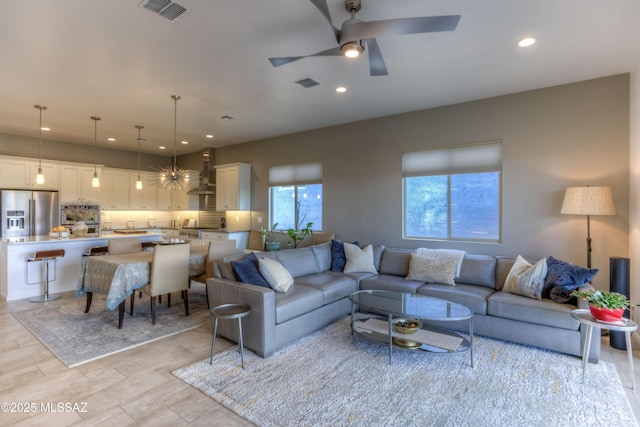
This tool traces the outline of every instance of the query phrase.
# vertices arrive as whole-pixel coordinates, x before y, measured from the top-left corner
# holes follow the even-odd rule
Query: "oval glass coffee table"
[[[407,350],[449,354],[470,351],[471,357],[471,367],[473,367],[473,312],[467,306],[438,298],[423,295],[381,290],[365,290],[352,293],[349,298],[352,303],[351,320],[351,327],[352,331],[365,338],[388,346],[389,364],[391,364],[393,347]],[[426,325],[413,334],[401,334],[393,329],[393,318],[411,318],[442,322],[448,322],[469,320],[469,338],[447,329],[430,325]],[[373,316],[369,318],[356,320],[354,316],[358,307],[373,313],[377,313],[387,318]]]

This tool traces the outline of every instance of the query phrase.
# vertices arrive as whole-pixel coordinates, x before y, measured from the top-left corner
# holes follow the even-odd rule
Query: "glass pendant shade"
[[[100,186],[100,183],[97,171],[97,122],[102,118],[95,116],[91,116],[91,119],[94,120],[94,173],[92,181],[92,187],[97,188]]]
[[[141,141],[143,140],[141,137],[141,130],[145,127],[141,125],[135,125],[135,126],[138,130],[138,139],[137,137],[138,145],[138,174],[136,184],[135,186],[136,190],[142,190],[143,188],[143,184],[140,175],[140,169],[141,145]]]
[[[43,173],[41,164],[42,160],[42,136],[41,138],[42,130],[42,110],[46,110],[47,108],[46,106],[36,105],[33,107],[39,110],[39,165],[38,170],[36,176],[36,185],[43,185],[45,182],[45,177]]]

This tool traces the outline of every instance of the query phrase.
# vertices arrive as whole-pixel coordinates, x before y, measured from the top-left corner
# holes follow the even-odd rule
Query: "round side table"
[[[242,334],[242,324],[241,319],[249,315],[251,310],[250,306],[241,304],[225,304],[223,305],[217,306],[210,310],[211,315],[214,326],[213,336],[211,349],[210,364],[213,362],[214,350],[218,324],[218,320],[238,319],[238,350],[241,355],[242,368],[244,369],[243,339]]]
[[[598,321],[592,316],[590,310],[584,309],[572,310],[572,317],[579,321],[581,324],[586,325],[586,339],[583,345],[582,356],[582,383],[584,383],[585,372],[593,329],[595,327],[602,329],[613,331],[621,331],[625,333],[626,344],[632,384],[632,389],[635,389],[635,379],[633,367],[633,359],[631,341],[631,332],[638,330],[638,325],[630,319],[622,318],[620,322],[611,323]]]

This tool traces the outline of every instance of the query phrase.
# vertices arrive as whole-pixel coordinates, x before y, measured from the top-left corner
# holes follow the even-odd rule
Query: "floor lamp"
[[[570,187],[566,189],[560,214],[587,215],[587,268],[591,268],[591,256],[590,217],[592,215],[615,215],[615,208],[612,195],[611,188],[607,186],[587,186],[583,187]]]

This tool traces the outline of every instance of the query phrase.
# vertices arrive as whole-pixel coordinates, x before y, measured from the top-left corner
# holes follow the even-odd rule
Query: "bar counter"
[[[121,234],[115,233],[98,236],[76,237],[72,235],[68,238],[57,238],[48,236],[36,236],[2,239],[0,258],[0,297],[8,301],[38,296],[42,294],[42,284],[27,285],[27,267],[30,282],[41,281],[42,277],[41,263],[26,263],[27,258],[33,256],[35,252],[59,249],[65,249],[65,256],[58,259],[56,270],[56,280],[49,283],[49,293],[53,294],[75,290],[77,285],[81,270],[81,261],[84,253],[88,252],[93,246],[108,246],[108,239],[116,239],[134,237],[138,237],[144,242],[160,240],[165,234],[157,233],[142,232],[133,234]],[[51,265],[50,279],[53,275],[54,264]]]

